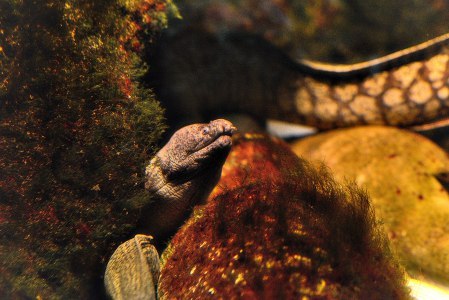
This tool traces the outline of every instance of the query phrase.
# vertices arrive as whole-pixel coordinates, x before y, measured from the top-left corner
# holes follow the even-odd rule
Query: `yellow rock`
[[[447,191],[435,176],[449,172],[449,157],[438,145],[417,134],[395,128],[376,126],[368,126],[356,128],[338,130],[317,135],[295,142],[292,146],[295,153],[309,160],[324,162],[332,171],[337,179],[342,181],[351,180],[366,188],[371,196],[378,219],[383,222],[395,250],[408,272],[414,276],[425,276],[449,286],[449,196]]]

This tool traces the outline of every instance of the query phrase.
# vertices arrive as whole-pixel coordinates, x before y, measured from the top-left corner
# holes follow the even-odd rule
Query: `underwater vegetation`
[[[106,0],[94,1],[72,0],[64,1],[46,0],[0,1],[0,259],[0,299],[87,299],[100,297],[102,292],[101,276],[107,258],[120,240],[124,239],[135,224],[138,212],[126,208],[125,201],[142,197],[144,164],[153,154],[164,128],[162,109],[149,90],[139,84],[138,79],[147,70],[140,57],[143,45],[139,44],[139,39],[151,40],[154,35],[167,25],[167,14],[176,10],[170,1],[148,0],[125,1]]]
[[[295,153],[320,164],[324,162],[332,171],[339,182],[353,180],[362,187],[367,189],[377,216],[383,224],[391,242],[392,248],[410,275],[416,278],[436,281],[447,286],[449,282],[449,258],[447,254],[449,247],[449,203],[448,186],[449,158],[446,152],[429,140],[415,133],[390,127],[371,126],[349,129],[338,130],[306,138],[292,145]]]
[[[294,299],[305,297],[316,299],[409,299],[401,268],[391,255],[386,237],[376,222],[366,193],[353,184],[344,186],[336,183],[324,167],[316,169],[292,153],[288,146],[279,140],[262,135],[246,134],[235,139],[233,148],[223,168],[222,178],[206,204],[196,210],[193,216],[176,234],[164,254],[158,293],[162,299],[186,298],[199,299],[225,297],[229,299],[243,298],[248,299]]]

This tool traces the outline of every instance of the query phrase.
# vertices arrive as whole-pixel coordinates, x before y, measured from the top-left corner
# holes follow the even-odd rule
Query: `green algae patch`
[[[94,1],[74,0],[59,1],[55,0],[30,1],[0,0],[0,265],[0,299],[101,299],[103,295],[103,274],[107,259],[115,248],[132,233],[140,212],[127,204],[132,200],[143,201],[145,161],[151,158],[166,127],[162,108],[149,89],[140,82],[147,69],[143,56],[144,45],[167,25],[167,18],[172,2],[162,0],[98,0]]]
[[[339,181],[354,180],[368,191],[377,215],[383,223],[394,248],[408,272],[415,276],[424,276],[445,283],[449,283],[449,206],[449,196],[445,186],[447,181],[445,174],[449,172],[449,159],[446,153],[434,143],[417,134],[403,130],[388,127],[372,126],[339,130],[318,135],[296,142],[292,146],[295,152],[304,158],[326,163]]]
[[[196,210],[193,217],[180,229],[163,255],[163,261],[158,294],[163,299],[245,298],[254,299],[298,299],[302,297],[317,299],[408,299],[402,271],[391,255],[386,237],[377,225],[367,195],[354,185],[344,186],[335,182],[325,168],[315,168],[295,156],[284,142],[264,136],[251,134],[235,138],[233,148],[223,168],[222,178],[206,204]]]

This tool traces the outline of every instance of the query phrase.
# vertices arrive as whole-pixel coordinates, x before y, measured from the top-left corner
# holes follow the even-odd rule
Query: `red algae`
[[[223,191],[242,186],[242,184],[248,184],[260,181],[262,176],[265,182],[270,182],[275,183],[283,179],[282,172],[286,171],[292,166],[298,165],[298,159],[292,155],[288,146],[280,140],[274,139],[265,139],[265,136],[260,134],[246,134],[240,138],[234,140],[233,148],[223,168],[222,176],[217,189],[212,193],[211,199],[217,193],[222,193]],[[254,174],[260,174],[260,176],[254,176]]]
[[[196,211],[195,215],[174,237],[164,256],[164,264],[159,285],[159,294],[163,299],[186,298],[195,299],[212,298],[241,299],[292,299],[304,297],[316,299],[408,299],[408,293],[404,286],[403,272],[391,256],[386,239],[375,223],[374,216],[365,193],[354,186],[346,187],[337,185],[325,169],[316,170],[292,153],[286,144],[276,139],[260,135],[243,135],[235,138],[234,146],[223,169],[222,179],[206,205]]]

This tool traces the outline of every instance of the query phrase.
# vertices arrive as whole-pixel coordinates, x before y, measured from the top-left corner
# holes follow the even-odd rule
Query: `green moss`
[[[156,150],[158,141],[165,128],[162,109],[149,91],[140,84],[139,78],[148,70],[141,58],[143,46],[139,39],[153,36],[167,24],[166,9],[172,2],[137,0],[129,1],[103,0],[99,1],[7,0],[0,3],[0,139],[0,188],[3,193],[0,200],[0,298],[88,299],[102,297],[102,276],[105,263],[114,248],[130,234],[135,225],[139,211],[126,209],[125,202],[143,192],[143,170],[145,163]]]

